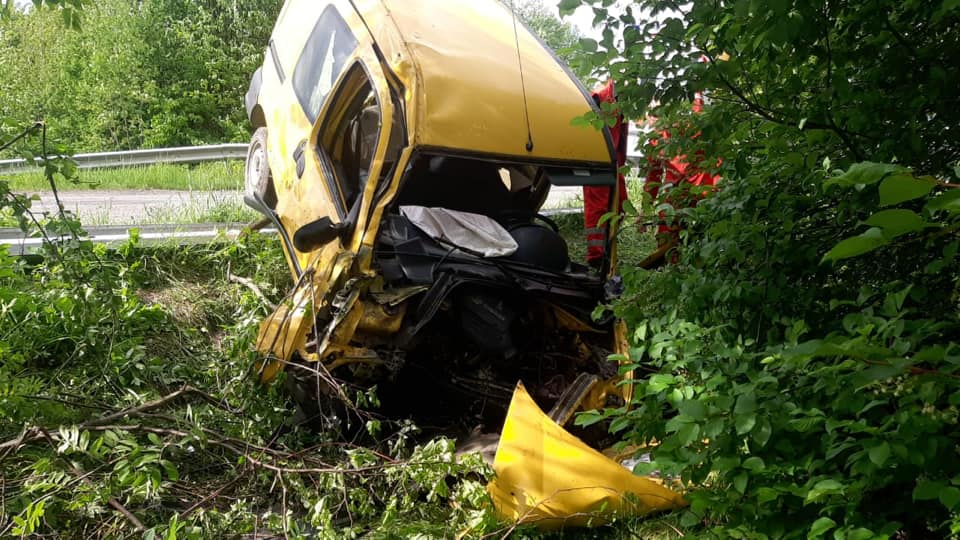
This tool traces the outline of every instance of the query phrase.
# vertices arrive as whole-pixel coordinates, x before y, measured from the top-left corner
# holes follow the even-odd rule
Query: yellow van
[[[615,156],[609,132],[573,126],[570,121],[596,108],[590,94],[542,42],[496,0],[286,0],[278,19],[261,68],[254,74],[245,102],[254,131],[247,160],[245,200],[276,224],[296,287],[261,327],[256,347],[263,357],[255,372],[265,384],[285,370],[285,385],[306,413],[321,416],[349,388],[377,387],[382,407],[394,414],[423,415],[466,428],[480,424],[496,431],[526,409],[546,410],[560,431],[579,407],[624,403],[611,353],[623,351],[624,338],[611,316],[597,322],[590,315],[602,300],[615,265],[614,230],[608,227],[605,263],[599,273],[571,259],[555,224],[540,211],[552,186],[615,185]],[[514,517],[530,501],[515,495]],[[502,440],[497,459],[508,453]]]

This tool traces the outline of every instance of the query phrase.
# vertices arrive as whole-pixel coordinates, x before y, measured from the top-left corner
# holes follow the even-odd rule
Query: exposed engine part
[[[575,380],[562,394],[548,414],[551,419],[555,421],[558,425],[563,426],[568,422],[592,389],[601,380],[596,375],[589,373],[581,373]]]
[[[516,318],[516,313],[503,298],[499,298],[491,295],[478,293],[468,293],[458,297],[456,303],[457,314],[461,328],[466,336],[477,345],[485,350],[502,353],[505,359],[509,359],[516,355],[517,351],[511,333],[511,328]]]
[[[384,367],[393,375],[399,372],[406,364],[406,355],[403,351],[395,349],[382,355],[384,359]]]

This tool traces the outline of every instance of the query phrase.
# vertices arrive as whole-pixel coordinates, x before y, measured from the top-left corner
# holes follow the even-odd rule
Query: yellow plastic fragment
[[[537,406],[522,384],[518,384],[510,405],[494,461],[495,478],[487,487],[500,516],[508,520],[534,524],[543,529],[604,524],[612,516],[635,516],[687,506],[681,495],[649,479],[637,476],[572,435],[554,422]]]

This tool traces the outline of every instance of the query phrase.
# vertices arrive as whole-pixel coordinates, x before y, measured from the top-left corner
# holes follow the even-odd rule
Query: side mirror
[[[307,224],[298,229],[294,235],[293,240],[294,247],[299,251],[304,253],[313,251],[320,248],[338,238],[349,228],[342,223],[334,223],[326,216]]]

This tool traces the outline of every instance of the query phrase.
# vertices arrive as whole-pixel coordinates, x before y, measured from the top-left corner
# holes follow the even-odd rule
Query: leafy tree
[[[142,68],[155,92],[163,98],[155,101],[148,112],[149,126],[144,135],[145,145],[152,146],[247,140],[249,132],[242,100],[252,74],[260,63],[281,3],[274,0],[244,0],[227,2],[223,0],[150,0],[144,4],[143,15],[137,21],[139,35],[148,45],[141,60]]]
[[[0,103],[0,114],[12,125],[27,125],[40,118],[50,119],[50,135],[77,150],[95,151],[247,140],[242,100],[253,71],[259,62],[280,3],[266,0],[215,1],[201,2],[105,0],[86,8],[82,32],[66,32],[61,15],[51,9],[34,9],[27,12],[14,11],[0,20],[0,90],[6,98]]]
[[[585,58],[588,66],[608,72],[619,84],[621,107],[633,118],[651,112],[673,136],[666,145],[644,147],[650,158],[683,154],[722,174],[721,188],[693,209],[670,208],[665,199],[645,202],[646,219],[679,219],[686,227],[681,263],[658,273],[624,268],[628,293],[615,307],[633,328],[632,362],[642,371],[632,409],[606,410],[580,418],[585,423],[612,417],[612,429],[634,443],[660,442],[651,468],[678,475],[692,490],[684,525],[717,537],[784,538],[832,536],[836,538],[945,537],[960,528],[960,468],[954,455],[960,383],[956,373],[960,339],[957,250],[960,240],[956,187],[960,114],[950,90],[960,86],[960,72],[949,67],[960,51],[960,6],[955,2],[861,0],[848,2],[750,1],[696,2],[681,6],[672,1],[644,0],[613,14],[600,1],[591,4],[605,28],[603,40]],[[709,102],[701,115],[690,112],[690,102],[701,91]],[[561,11],[591,2],[562,0]]]
[[[556,52],[557,56],[571,67],[576,75],[585,82],[590,76],[589,68],[584,69],[587,64],[579,60],[582,50],[578,45],[581,37],[579,31],[570,24],[563,21],[545,4],[537,0],[521,0],[517,2],[506,0],[501,0],[515,11],[518,17],[537,35]]]

